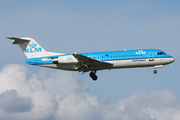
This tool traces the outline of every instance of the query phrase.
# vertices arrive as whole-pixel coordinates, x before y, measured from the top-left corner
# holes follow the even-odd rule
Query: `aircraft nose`
[[[172,56],[172,62],[176,61],[175,60]]]
[[[172,57],[168,57],[170,58],[161,58],[161,62],[164,64],[169,64],[174,62],[176,60]]]
[[[170,58],[169,59],[169,63],[172,63],[176,60],[172,57]]]

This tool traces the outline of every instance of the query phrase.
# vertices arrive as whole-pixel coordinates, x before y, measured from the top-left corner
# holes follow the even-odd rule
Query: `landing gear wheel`
[[[98,77],[95,75],[91,78],[95,81],[96,81]]]
[[[96,81],[98,77],[96,76],[95,72],[91,71],[93,72],[90,72],[89,76],[95,81]]]
[[[90,72],[89,76],[92,78],[95,74],[96,73]]]
[[[157,70],[152,71],[155,73],[153,74],[157,74]]]

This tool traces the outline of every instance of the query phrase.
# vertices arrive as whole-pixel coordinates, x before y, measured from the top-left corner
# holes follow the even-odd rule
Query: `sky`
[[[7,120],[19,120],[23,119],[32,120],[55,120],[59,119],[64,120],[68,120],[72,119],[79,120],[89,119],[102,120],[115,120],[123,119],[132,120],[136,119],[141,120],[178,120],[180,117],[180,84],[179,77],[180,79],[179,68],[180,64],[178,51],[180,51],[180,34],[180,1],[176,0],[171,1],[163,0],[153,0],[149,1],[137,0],[129,0],[123,1],[115,0],[111,1],[107,0],[101,0],[97,1],[93,0],[78,0],[74,1],[66,0],[56,0],[52,1],[44,0],[31,0],[27,1],[19,0],[0,0],[0,46],[1,50],[0,75],[0,119]],[[94,81],[89,77],[89,73],[82,74],[78,72],[73,72],[39,67],[27,65],[25,62],[26,57],[21,50],[18,45],[11,45],[12,42],[6,38],[7,36],[18,37],[32,37],[47,51],[64,53],[113,51],[127,49],[127,50],[138,49],[158,49],[162,50],[175,58],[175,62],[162,68],[156,70],[159,72],[155,75],[153,73],[154,68],[138,68],[109,70],[97,71],[98,80]]]

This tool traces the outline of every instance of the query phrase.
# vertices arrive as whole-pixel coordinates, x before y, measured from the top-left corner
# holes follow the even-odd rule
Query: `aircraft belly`
[[[153,59],[155,60],[151,61],[148,59],[136,59],[122,60],[108,61],[104,61],[112,64],[114,65],[110,68],[108,68],[103,66],[99,67],[101,66],[98,67],[94,66],[96,69],[97,70],[109,69],[124,68],[142,67],[148,67],[157,65],[161,65],[162,63],[160,59],[161,58],[155,58]],[[39,65],[39,66],[52,68],[65,70],[72,71],[80,71],[76,68],[78,67],[74,64],[76,63],[73,63],[69,64],[55,64]],[[90,71],[93,69],[85,69],[87,70],[82,70],[85,71]]]
[[[69,64],[56,64],[58,69],[60,69],[72,71],[77,71],[76,68],[75,64],[73,63]]]
[[[160,58],[154,58],[154,61],[149,61],[149,59],[136,59],[124,60],[110,61],[112,62],[108,62],[113,64],[113,68],[124,68],[139,67],[147,67],[157,65],[161,65],[162,64],[160,60]]]
[[[57,69],[67,70],[72,71],[78,71],[74,68],[76,68],[74,64],[46,64],[42,65],[37,65],[43,67],[47,67]]]
[[[44,64],[42,65],[36,65],[38,66],[51,68],[56,68],[58,67],[54,64]]]

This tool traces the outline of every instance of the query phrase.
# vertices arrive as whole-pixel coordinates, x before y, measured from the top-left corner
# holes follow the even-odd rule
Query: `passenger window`
[[[127,55],[123,56],[126,57],[126,56]]]
[[[129,55],[126,56],[129,57]]]
[[[136,54],[135,56],[137,56]]]

